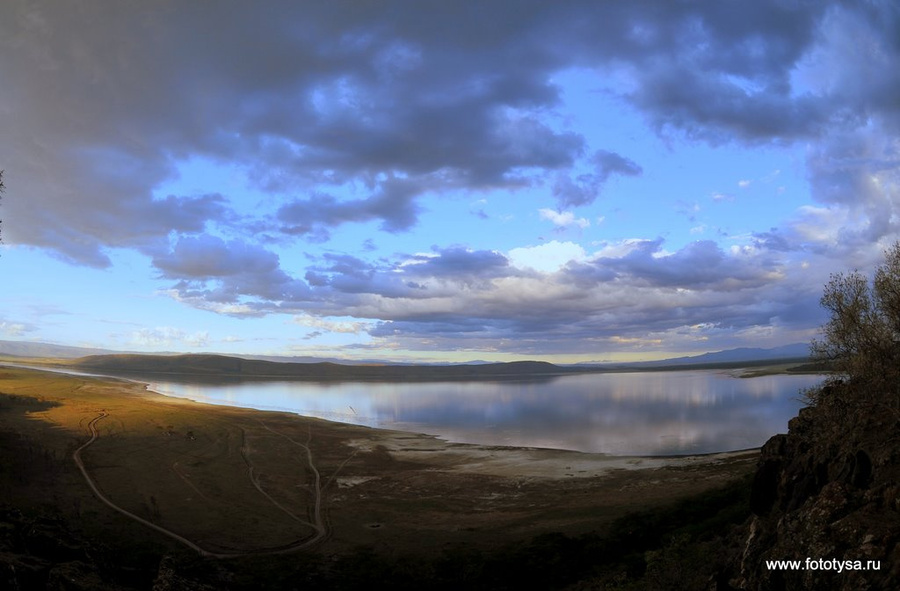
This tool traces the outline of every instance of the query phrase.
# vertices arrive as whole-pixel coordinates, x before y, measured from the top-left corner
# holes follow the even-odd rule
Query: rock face
[[[39,589],[72,591],[111,590],[120,588],[102,578],[100,569],[91,558],[90,544],[72,534],[61,519],[54,517],[41,517],[27,516],[17,509],[5,507],[0,509],[0,589]]]
[[[739,579],[733,582],[741,589],[770,591],[804,589],[869,590],[900,589],[900,433],[900,422],[893,418],[878,417],[841,432],[824,427],[835,423],[826,421],[812,408],[803,410],[789,425],[789,434],[772,437],[763,448],[751,495],[751,508],[754,515],[747,532]],[[769,561],[798,561],[792,565],[775,566]]]

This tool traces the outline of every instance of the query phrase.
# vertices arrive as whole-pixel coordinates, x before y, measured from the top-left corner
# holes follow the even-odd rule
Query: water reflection
[[[247,382],[220,385],[155,382],[150,388],[162,393],[209,403],[287,411],[309,416],[376,427],[426,432],[456,442],[559,448],[615,454],[663,455],[713,452],[758,447],[772,435],[782,431],[800,407],[799,390],[820,383],[822,376],[795,376],[785,375],[740,379],[714,371],[685,371],[578,375],[538,381],[490,382],[360,383]]]

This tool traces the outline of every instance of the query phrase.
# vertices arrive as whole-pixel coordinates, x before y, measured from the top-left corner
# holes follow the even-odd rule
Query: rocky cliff
[[[869,590],[900,589],[900,443],[900,421],[891,413],[869,414],[860,419],[842,421],[818,408],[805,408],[790,422],[788,434],[772,437],[763,448],[751,495],[752,518],[747,532],[739,579],[733,583],[743,589],[768,591],[802,589]],[[771,561],[789,561],[795,564],[775,566]]]

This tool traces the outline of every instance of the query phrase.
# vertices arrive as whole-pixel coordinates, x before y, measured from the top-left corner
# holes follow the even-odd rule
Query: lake
[[[570,375],[553,378],[486,382],[353,382],[327,383],[254,381],[223,385],[153,381],[149,389],[167,395],[208,403],[269,410],[279,410],[341,422],[432,434],[452,442],[565,449],[621,455],[673,455],[717,452],[759,447],[772,435],[787,431],[787,422],[802,407],[800,390],[821,383],[823,375],[776,375],[741,379],[719,371],[669,371]]]

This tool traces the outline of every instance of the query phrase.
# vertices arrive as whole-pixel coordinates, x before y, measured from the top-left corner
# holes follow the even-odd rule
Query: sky
[[[900,9],[895,2],[707,1],[493,1],[149,2],[4,0],[0,5],[0,167],[6,188],[0,207],[0,339],[135,351],[209,352],[403,361],[544,360],[561,363],[654,359],[741,347],[772,347],[811,340],[826,318],[818,302],[829,274],[856,269],[870,274],[900,233]]]

